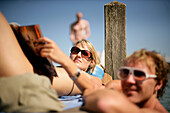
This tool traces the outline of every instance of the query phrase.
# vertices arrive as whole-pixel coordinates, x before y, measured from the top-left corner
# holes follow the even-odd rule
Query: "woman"
[[[58,100],[58,96],[56,92],[51,87],[50,81],[47,77],[43,76],[39,76],[33,72],[33,68],[21,49],[19,45],[13,32],[4,16],[0,13],[0,64],[1,62],[0,69],[0,106],[0,111],[7,112],[42,112],[57,111],[61,111],[64,105]],[[73,78],[76,84],[79,84],[80,89],[89,89],[97,87],[92,81],[93,79],[85,72],[80,70],[72,60],[62,52],[56,44],[52,41],[47,38],[41,38],[37,41],[42,42],[48,42],[44,45],[37,45],[37,49],[41,50],[40,53],[42,57],[47,57],[57,63],[61,64],[64,69],[65,69],[69,76],[64,78]],[[59,79],[63,76],[59,75]],[[66,82],[61,84],[68,84]],[[60,87],[63,88],[65,87]]]
[[[89,41],[85,40],[81,40],[74,44],[74,45],[71,49],[70,57],[77,66],[78,67],[83,71],[85,72],[89,71],[91,74],[94,70],[96,65],[100,64],[100,61],[97,55],[97,53],[94,47]],[[66,70],[62,67],[56,67],[56,71],[58,76],[53,78],[53,81],[52,88],[56,90],[59,96],[68,95],[82,94],[84,88],[77,83],[77,81],[73,81],[70,77]],[[53,51],[55,51],[55,47],[56,43],[51,40],[46,38],[42,38],[37,41],[41,42],[45,42],[48,44],[37,46],[37,49],[43,48],[44,50],[46,47],[46,51],[43,51],[41,50],[42,53],[45,53],[47,51],[49,51],[49,53]],[[92,76],[86,73],[85,76],[87,76],[92,84],[95,86],[101,86],[102,82],[100,78]]]

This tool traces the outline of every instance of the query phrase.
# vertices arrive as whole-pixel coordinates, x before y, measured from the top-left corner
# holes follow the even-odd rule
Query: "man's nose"
[[[126,81],[129,83],[135,84],[136,82],[132,73],[130,73]]]

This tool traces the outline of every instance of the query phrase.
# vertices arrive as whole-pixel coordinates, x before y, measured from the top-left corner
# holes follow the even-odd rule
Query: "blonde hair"
[[[163,80],[163,84],[161,88],[161,89],[158,90],[157,98],[158,96],[158,98],[162,96],[165,91],[165,87],[167,86],[168,82],[168,65],[164,57],[160,54],[155,51],[148,51],[145,49],[141,49],[141,50],[134,52],[132,55],[125,59],[124,64],[125,65],[129,64],[130,63],[136,63],[140,61],[143,61],[147,66],[152,73],[154,68],[155,73],[157,76],[158,77],[154,79],[157,80],[159,83],[162,79]]]
[[[100,64],[100,59],[97,54],[97,52],[91,42],[88,41],[84,39],[81,40],[76,42],[73,46],[74,47],[78,45],[79,44],[81,44],[82,47],[85,47],[86,46],[92,54],[92,60],[94,60],[94,65],[90,67],[89,65],[89,68],[87,70],[88,72],[89,70],[91,74],[93,72],[96,65]]]

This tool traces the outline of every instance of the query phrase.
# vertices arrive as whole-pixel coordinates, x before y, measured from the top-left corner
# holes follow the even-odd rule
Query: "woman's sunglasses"
[[[77,53],[81,52],[81,55],[82,57],[87,59],[90,58],[92,59],[92,53],[90,51],[86,50],[82,50],[77,47],[72,47],[71,49],[71,53],[74,54],[79,54]]]
[[[141,82],[149,78],[155,78],[158,76],[154,75],[150,75],[146,72],[142,70],[137,68],[127,67],[121,67],[118,72],[118,77],[122,80],[126,80],[131,73],[133,77],[136,81],[137,81]]]

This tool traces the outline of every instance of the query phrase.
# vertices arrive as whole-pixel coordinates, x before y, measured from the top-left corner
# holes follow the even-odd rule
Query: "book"
[[[41,51],[36,50],[35,45],[38,44],[46,44],[44,43],[37,43],[37,39],[43,36],[42,32],[41,31],[40,27],[37,23],[36,25],[22,26],[15,26],[11,25],[13,31],[19,43],[21,48],[25,55],[32,65],[35,73],[39,74],[40,75],[44,75],[48,77],[52,84],[53,76],[57,76],[54,65],[53,65],[51,60],[49,58],[45,58],[41,57],[40,52]]]

